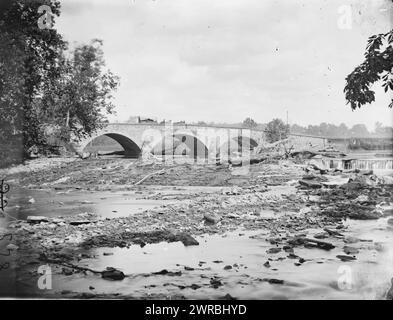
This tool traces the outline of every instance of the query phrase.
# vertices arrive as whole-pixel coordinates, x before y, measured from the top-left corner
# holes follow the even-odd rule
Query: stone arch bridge
[[[91,136],[74,143],[74,148],[77,153],[82,154],[87,145],[96,138],[103,135],[110,137],[119,143],[123,148],[127,157],[138,157],[146,152],[156,154],[184,154],[195,157],[210,158],[214,158],[219,154],[228,154],[234,151],[242,152],[248,152],[259,145],[264,139],[264,134],[262,130],[250,129],[234,127],[222,127],[181,124],[181,125],[149,123],[131,124],[133,123],[109,123],[103,128],[97,131]]]
[[[258,146],[263,147],[267,142],[263,130],[237,127],[225,127],[204,125],[143,123],[136,124],[128,123],[110,123],[101,129],[96,131],[93,135],[73,143],[73,148],[78,154],[82,155],[87,145],[96,138],[105,135],[115,140],[123,147],[126,157],[136,158],[146,153],[160,155],[187,155],[196,158],[201,158],[215,160],[218,156],[222,159],[228,158],[236,152],[241,155],[245,155]],[[325,137],[290,133],[289,137],[290,143],[296,150],[313,149],[317,150],[325,147],[329,145],[329,140]]]

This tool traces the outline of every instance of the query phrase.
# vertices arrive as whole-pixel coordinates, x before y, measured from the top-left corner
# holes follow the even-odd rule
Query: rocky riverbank
[[[278,161],[253,164],[246,173],[226,165],[210,166],[187,164],[167,166],[155,163],[148,165],[127,162],[122,159],[86,161],[79,160],[19,175],[15,173],[7,178],[31,188],[49,188],[57,190],[104,190],[119,189],[138,192],[143,197],[157,199],[166,195],[149,192],[149,185],[170,185],[174,186],[195,185],[220,186],[216,192],[178,195],[178,202],[124,217],[102,218],[94,212],[83,212],[77,215],[68,215],[57,217],[32,216],[22,221],[10,221],[8,229],[14,236],[8,249],[16,253],[15,267],[18,272],[18,281],[28,283],[38,278],[37,267],[44,264],[53,266],[52,273],[62,278],[56,291],[44,294],[52,296],[65,294],[72,297],[113,297],[113,293],[97,293],[65,292],[64,286],[67,277],[96,277],[98,273],[103,280],[122,281],[126,277],[133,277],[139,274],[126,274],[115,265],[108,265],[100,270],[83,265],[84,259],[95,259],[93,251],[108,248],[126,248],[141,247],[163,243],[180,243],[185,247],[198,247],[202,237],[218,235],[224,239],[231,232],[243,233],[255,232],[248,237],[265,245],[260,263],[266,271],[276,264],[290,262],[299,267],[311,260],[298,253],[312,249],[317,254],[334,252],[336,261],[356,263],[358,254],[379,246],[371,240],[354,237],[346,222],[346,218],[357,219],[386,219],[386,229],[392,228],[392,208],[391,197],[393,186],[383,179],[368,172],[321,171],[311,166],[295,164],[289,161]],[[156,277],[182,277],[181,271],[164,269],[150,272]],[[209,287],[213,290],[220,287],[225,278],[216,279],[217,275],[210,277]],[[262,278],[271,285],[281,285],[285,282],[278,273],[276,278]],[[193,284],[186,281],[175,290],[180,297],[183,290]],[[136,297],[148,298],[147,291],[141,291]],[[204,272],[188,265],[189,271],[193,269],[202,276]],[[41,295],[34,290],[26,290],[26,294]],[[161,287],[160,295],[165,296],[165,287]],[[157,175],[145,176],[158,171]],[[227,270],[237,268],[230,265]],[[193,291],[199,286],[194,283]]]

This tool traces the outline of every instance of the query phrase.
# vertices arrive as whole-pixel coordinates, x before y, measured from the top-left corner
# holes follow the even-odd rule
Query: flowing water
[[[362,170],[372,170],[374,173],[384,175],[393,175],[393,159],[390,157],[376,158],[378,157],[368,157],[365,155],[355,155],[344,158],[332,158],[324,157],[319,160],[324,167],[332,169],[351,170],[357,169]]]
[[[198,237],[199,246],[185,247],[180,243],[162,243],[146,245],[145,247],[135,246],[128,248],[100,248],[91,251],[97,257],[80,261],[80,265],[97,270],[104,270],[108,265],[117,268],[130,276],[121,281],[102,280],[99,276],[88,277],[77,275],[55,278],[54,287],[59,289],[86,292],[90,285],[94,287],[93,293],[116,293],[137,297],[147,297],[151,295],[161,295],[167,298],[182,295],[190,299],[219,298],[229,293],[233,297],[253,299],[382,299],[388,289],[393,273],[393,229],[387,227],[386,218],[375,221],[347,221],[351,234],[362,239],[362,242],[352,245],[361,251],[354,262],[342,262],[335,256],[342,253],[342,244],[337,243],[337,247],[329,252],[318,249],[295,249],[295,253],[307,261],[296,267],[297,260],[289,259],[280,260],[288,255],[281,253],[274,255],[265,253],[271,246],[265,239],[269,233],[242,231],[229,233],[224,236],[217,235]],[[171,271],[181,271],[181,275],[174,276],[150,274],[164,269]],[[216,277],[224,284],[217,288],[211,288],[210,279]],[[261,279],[270,278],[284,280],[284,284],[271,284]],[[267,268],[263,265],[269,257],[276,261],[270,261],[271,268]]]

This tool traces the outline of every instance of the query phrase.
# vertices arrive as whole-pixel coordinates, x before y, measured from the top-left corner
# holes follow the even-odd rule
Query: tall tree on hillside
[[[344,89],[345,95],[347,102],[351,106],[352,110],[359,108],[364,105],[375,101],[375,92],[370,88],[374,83],[381,81],[385,92],[393,91],[393,29],[385,33],[377,34],[369,37],[365,53],[365,60],[346,77],[346,85]],[[391,108],[393,107],[393,98],[388,106]],[[390,8],[387,10],[392,10],[392,4],[387,4]]]
[[[274,119],[268,123],[265,130],[266,134],[267,140],[271,143],[287,138],[289,133],[289,126],[284,123],[281,119]]]

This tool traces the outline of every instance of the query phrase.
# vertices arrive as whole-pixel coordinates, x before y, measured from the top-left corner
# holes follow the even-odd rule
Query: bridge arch
[[[255,149],[258,145],[258,143],[253,138],[246,136],[240,136],[236,139],[239,141],[237,141],[241,148],[244,144],[245,148],[249,148],[251,150]]]
[[[208,158],[208,148],[204,142],[198,137],[190,132],[185,132],[179,131],[172,134],[168,134],[155,143],[152,149],[151,153],[158,155],[184,155],[196,158]]]
[[[258,144],[255,139],[252,138],[248,136],[239,136],[235,137],[232,137],[232,139],[224,142],[219,145],[217,151],[217,155],[215,156],[226,155],[230,156],[237,153],[242,153],[243,151],[248,152],[249,152],[255,149],[258,145]]]
[[[114,140],[124,149],[124,153],[125,157],[130,158],[138,158],[141,152],[141,150],[140,146],[129,137],[126,135],[121,133],[111,132],[107,132],[92,137],[86,140],[81,147],[82,151],[92,142],[97,138],[102,136],[106,136]]]

